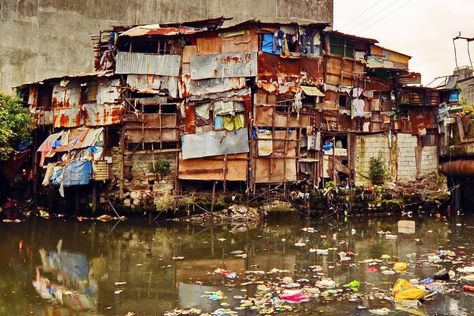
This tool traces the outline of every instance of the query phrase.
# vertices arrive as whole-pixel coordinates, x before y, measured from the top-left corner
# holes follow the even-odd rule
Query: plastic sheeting
[[[182,135],[182,149],[183,159],[197,158],[221,155],[228,154],[232,154],[249,152],[248,135],[248,128],[243,128],[232,132],[222,131],[214,131],[197,134]]]
[[[280,48],[277,48],[276,51],[273,51],[274,41],[274,35],[272,34],[263,34],[262,39],[262,52],[280,55]]]
[[[62,183],[64,187],[79,185],[86,185],[90,183],[92,172],[92,161],[87,161],[75,160],[63,168],[63,176]]]

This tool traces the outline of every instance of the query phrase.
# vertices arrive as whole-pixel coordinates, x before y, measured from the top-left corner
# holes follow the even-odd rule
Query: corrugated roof
[[[134,37],[147,36],[166,36],[185,35],[189,35],[204,31],[207,31],[207,29],[182,26],[176,27],[171,27],[161,26],[157,24],[147,25],[137,26],[130,29],[119,35],[122,36]]]
[[[118,74],[143,74],[167,76],[172,76],[176,77],[180,75],[181,59],[181,55],[160,55],[140,53],[117,52],[116,72]]]
[[[31,85],[44,84],[52,82],[59,81],[65,79],[81,78],[94,77],[109,77],[114,75],[114,73],[111,69],[106,71],[101,71],[86,73],[71,74],[67,75],[59,76],[55,77],[47,78],[33,82],[25,83],[21,85],[17,86],[13,87],[15,88],[20,88],[25,87]]]
[[[372,44],[379,43],[378,40],[370,38],[361,37],[349,34],[344,33],[337,31],[326,31],[327,34],[339,36],[351,39],[357,41],[362,41],[367,42]]]

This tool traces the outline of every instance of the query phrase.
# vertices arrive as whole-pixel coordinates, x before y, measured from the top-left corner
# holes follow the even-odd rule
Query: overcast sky
[[[423,83],[428,84],[434,77],[451,74],[455,66],[455,62],[452,38],[458,35],[459,30],[466,37],[474,37],[474,0],[334,0],[334,29],[343,32],[377,39],[382,46],[411,55],[410,70],[422,73]],[[456,40],[459,66],[469,64],[466,41]],[[474,63],[474,41],[471,45],[471,54]]]

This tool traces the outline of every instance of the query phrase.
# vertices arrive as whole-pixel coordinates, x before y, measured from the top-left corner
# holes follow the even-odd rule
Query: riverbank
[[[81,207],[79,211],[73,211],[69,208],[65,209],[59,205],[49,209],[41,198],[38,207],[34,207],[32,200],[9,199],[0,209],[0,216],[10,220],[19,219],[33,215],[41,216],[42,212],[54,216],[63,215],[67,216],[96,217],[103,215],[109,215],[113,217],[130,216],[136,217],[143,216],[165,218],[178,218],[227,210],[236,204],[251,208],[255,208],[267,213],[293,212],[305,216],[322,217],[341,216],[402,215],[408,212],[422,211],[427,212],[435,212],[446,208],[451,200],[451,192],[447,187],[446,179],[435,174],[431,174],[408,182],[388,182],[382,185],[373,185],[353,187],[349,186],[337,186],[332,182],[326,182],[323,189],[305,190],[300,187],[286,187],[278,186],[261,191],[255,195],[248,195],[238,191],[225,193],[191,192],[185,195],[176,196],[166,195],[159,197],[151,196],[151,200],[147,202],[142,200],[146,194],[141,196],[139,201],[130,203],[125,200],[102,198],[97,211],[92,213],[92,205],[85,200],[77,202]]]

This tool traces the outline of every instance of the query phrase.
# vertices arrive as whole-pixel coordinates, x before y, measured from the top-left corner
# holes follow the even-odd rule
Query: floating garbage
[[[386,308],[380,308],[378,309],[371,309],[368,311],[372,314],[377,315],[388,315],[391,311],[390,309]]]
[[[445,269],[441,269],[434,274],[433,279],[436,280],[443,280],[448,281],[450,278],[449,272]]]
[[[428,258],[428,262],[433,263],[438,263],[442,262],[442,260],[439,256],[435,255],[429,255]]]
[[[286,302],[298,304],[306,302],[309,302],[310,299],[308,295],[298,290],[284,290],[280,296],[280,299]]]
[[[347,284],[344,284],[343,286],[350,289],[354,292],[359,292],[360,288],[360,284],[361,285],[359,281],[355,280]]]
[[[424,288],[419,288],[414,285],[407,280],[403,279],[398,279],[392,289],[392,293],[396,299],[409,300],[419,300],[424,298],[426,294],[426,292]]]
[[[399,273],[402,272],[406,272],[407,270],[407,264],[404,262],[398,262],[394,264],[393,269],[394,271]]]

